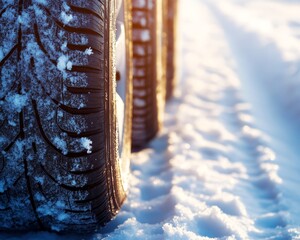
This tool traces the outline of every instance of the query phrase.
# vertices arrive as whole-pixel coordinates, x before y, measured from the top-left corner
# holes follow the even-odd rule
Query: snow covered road
[[[289,1],[231,0],[226,1],[208,0],[183,0],[180,5],[180,81],[176,97],[167,105],[164,129],[145,151],[133,154],[131,184],[128,199],[119,215],[100,232],[89,236],[59,236],[54,234],[40,233],[21,235],[0,235],[0,239],[174,239],[300,239],[300,208],[297,203],[300,198],[299,184],[300,180],[300,168],[297,163],[300,156],[300,136],[300,125],[295,117],[299,115],[300,60],[300,3]]]

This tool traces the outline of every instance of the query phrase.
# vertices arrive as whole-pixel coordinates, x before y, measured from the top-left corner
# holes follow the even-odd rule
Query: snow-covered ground
[[[0,235],[0,239],[173,239],[300,239],[300,163],[300,117],[300,1],[244,0],[182,0],[180,6],[180,53],[179,66],[181,72],[177,95],[167,106],[164,129],[145,151],[134,154],[132,158],[132,173],[128,198],[119,215],[100,232],[87,236],[63,236],[46,233],[30,233],[23,235]]]

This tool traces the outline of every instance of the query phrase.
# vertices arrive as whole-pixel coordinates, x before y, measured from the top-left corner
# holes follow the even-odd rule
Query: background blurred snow
[[[298,136],[300,132],[298,117],[300,113],[300,70],[300,1],[236,0],[221,1],[213,0],[185,0],[180,3],[180,53],[179,66],[181,71],[178,91],[175,97],[167,106],[164,129],[148,148],[141,152],[133,154],[129,196],[119,215],[100,232],[86,236],[63,236],[46,233],[30,233],[22,235],[0,235],[0,239],[183,239],[300,239],[299,172],[300,140]]]

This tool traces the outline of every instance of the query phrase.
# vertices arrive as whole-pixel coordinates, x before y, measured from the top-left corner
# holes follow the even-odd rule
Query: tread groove
[[[60,150],[55,146],[53,144],[48,138],[45,132],[44,132],[40,118],[37,107],[37,102],[36,104],[35,100],[32,100],[32,104],[33,106],[36,119],[39,131],[45,141],[54,151],[58,153],[62,156],[72,158],[80,157],[84,157],[93,153],[96,153],[100,151],[99,149],[94,151],[90,154],[87,153],[87,151],[77,152],[68,152],[67,154],[63,154],[61,150]]]
[[[6,6],[5,8],[0,11],[0,19],[2,16],[8,8],[10,6]]]
[[[94,16],[99,18],[102,22],[104,19],[96,12],[95,12],[92,10],[85,8],[77,6],[70,4],[70,7],[72,11],[79,13],[86,14],[90,14]]]
[[[75,44],[68,43],[67,46],[67,48],[71,50],[75,50],[83,52],[90,47],[89,45],[85,45]],[[98,49],[92,48],[93,53],[101,54],[101,53]]]
[[[19,45],[21,45],[19,43],[15,45],[9,52],[1,61],[0,63],[0,67],[2,67],[6,61],[7,60],[9,59],[16,49],[19,49]]]
[[[89,137],[94,136],[98,134],[102,133],[104,132],[100,130],[102,129],[97,129],[92,131],[88,131],[79,133],[68,131],[62,128],[57,121],[56,119],[56,123],[58,127],[62,132],[67,134],[70,137],[74,138],[78,138]]]
[[[93,35],[96,36],[102,36],[99,32],[89,29],[77,27],[73,27],[68,25],[66,25],[53,16],[48,8],[44,7],[41,8],[44,9],[47,14],[56,24],[59,28],[66,31],[70,33],[87,34]]]
[[[29,194],[29,198],[31,206],[32,206],[33,212],[40,229],[45,229],[43,224],[38,214],[36,204],[34,199],[32,190],[30,177],[28,171],[28,163],[26,158],[24,156],[23,158],[24,170],[24,174],[26,181],[27,190]],[[20,139],[24,140],[25,139],[24,126],[24,120],[23,111],[19,114],[20,118],[20,130],[21,128],[20,135]]]
[[[47,51],[42,43],[39,32],[38,26],[36,22],[34,24],[34,30],[37,43],[40,48],[50,61],[51,62],[55,65],[55,68],[57,64],[56,60],[51,59],[50,55]]]
[[[62,187],[62,188],[73,192],[78,191],[85,191],[90,190],[96,187],[101,186],[102,182],[103,181],[98,181],[92,184],[86,185],[81,187],[71,186],[67,186],[69,185],[59,183],[45,168],[41,163],[40,166],[44,173],[55,183],[60,187]]]
[[[68,93],[69,92],[73,94],[85,94],[96,93],[100,94],[102,91],[100,89],[92,88],[87,88],[71,87],[67,86]]]

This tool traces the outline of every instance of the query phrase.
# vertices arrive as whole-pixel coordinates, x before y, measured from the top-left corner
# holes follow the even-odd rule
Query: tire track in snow
[[[234,96],[236,96],[234,110],[234,114],[230,110],[224,113],[223,117],[233,123],[231,129],[235,131],[240,141],[237,145],[239,147],[235,151],[234,155],[242,161],[247,170],[248,176],[246,181],[240,184],[241,189],[239,194],[245,204],[250,217],[254,220],[255,226],[258,230],[253,232],[250,236],[255,239],[262,238],[271,238],[276,236],[276,238],[290,239],[287,228],[288,220],[287,208],[282,202],[282,193],[278,186],[282,183],[282,179],[279,177],[278,172],[279,167],[276,161],[277,157],[275,153],[270,147],[268,143],[269,137],[257,128],[254,123],[251,111],[251,106],[242,99],[240,99],[239,94],[232,92],[229,95],[225,96],[224,101],[232,101]]]
[[[228,2],[221,7],[217,5],[216,14],[223,26],[227,34],[227,38],[231,45],[232,50],[239,61],[239,70],[241,78],[247,88],[245,94],[255,107],[254,112],[258,119],[259,125],[268,132],[272,139],[270,143],[277,152],[277,162],[279,166],[279,173],[283,180],[279,187],[281,196],[279,206],[283,203],[286,207],[285,211],[288,212],[287,225],[287,230],[293,238],[299,238],[300,209],[298,208],[299,192],[299,140],[300,142],[299,134],[300,128],[298,119],[299,97],[296,93],[299,80],[297,69],[299,62],[298,58],[299,54],[299,48],[294,46],[300,43],[294,39],[298,30],[295,26],[290,24],[294,19],[298,19],[298,15],[291,14],[293,11],[298,12],[299,4],[290,5],[285,2],[280,3],[253,1],[252,4],[241,5]],[[267,10],[264,9],[272,9],[271,13],[278,12],[284,13],[277,18],[277,14],[264,14],[259,17],[259,13]],[[266,25],[274,27],[273,29],[264,29]],[[231,12],[237,12],[240,14],[232,15]],[[256,26],[259,22],[263,23],[262,26]],[[277,36],[284,36],[282,39]],[[257,14],[257,18],[253,17]]]
[[[236,113],[234,117],[237,124],[232,125],[234,129],[239,125],[241,125],[242,141],[241,145],[243,149],[248,149],[248,151],[244,150],[241,152],[244,156],[246,151],[249,155],[244,157],[247,162],[245,162],[250,174],[251,181],[253,186],[249,190],[254,192],[256,196],[252,199],[258,202],[260,206],[255,206],[254,212],[255,224],[261,232],[252,236],[265,238],[277,236],[286,239],[290,239],[289,232],[287,228],[288,220],[287,206],[282,203],[282,193],[279,187],[283,180],[278,175],[279,168],[276,155],[268,145],[269,137],[259,130],[255,125],[249,104],[245,103],[240,96],[241,92],[238,93],[229,93],[228,96],[229,99],[236,94]],[[245,49],[236,47],[241,39],[234,39],[235,36],[234,29],[237,33],[240,29],[234,27],[234,22],[228,20],[222,13],[218,5],[207,1],[208,7],[223,29],[226,39],[230,46],[231,51],[236,61],[236,75],[242,78],[240,67],[247,68],[247,65],[241,66],[244,62],[240,62],[241,58],[236,56],[236,48],[240,51],[239,55],[243,55],[243,51],[248,51]],[[275,76],[277,71],[268,77]],[[257,59],[257,61],[263,61],[262,59]],[[249,61],[256,61],[254,58]],[[243,43],[245,47],[248,43]],[[251,46],[253,43],[248,42]],[[275,50],[273,54],[277,54]],[[277,66],[280,63],[276,62]],[[242,39],[247,40],[247,38]]]

